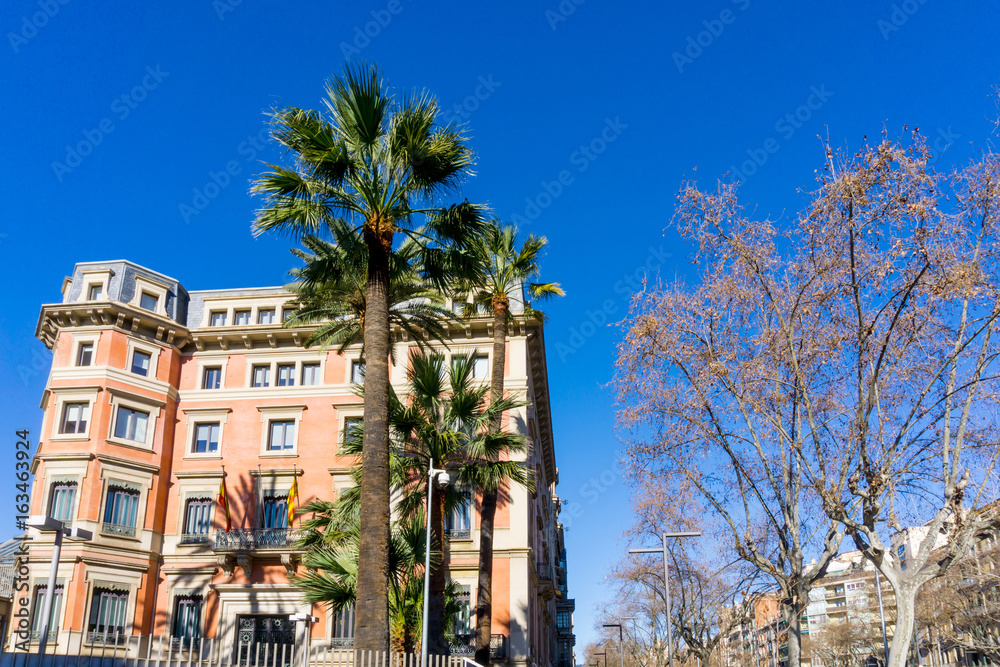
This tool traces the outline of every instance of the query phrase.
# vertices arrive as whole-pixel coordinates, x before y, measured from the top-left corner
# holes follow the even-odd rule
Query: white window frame
[[[144,572],[120,567],[116,567],[87,563],[85,570],[86,594],[83,618],[84,628],[88,625],[92,608],[95,589],[104,587],[108,584],[115,584],[121,586],[127,586],[129,590],[125,616],[124,633],[126,637],[131,636],[134,628],[137,592],[141,584]],[[91,645],[88,641],[84,645]]]
[[[323,363],[319,360],[314,361],[308,360],[304,360],[297,365],[299,375],[298,380],[298,386],[302,387],[319,386],[324,384],[323,371]],[[317,369],[318,382],[309,384],[304,383],[304,368],[308,365],[315,365]]]
[[[82,289],[77,300],[79,302],[89,302],[89,292],[91,287],[96,285],[101,287],[102,293],[101,301],[109,301],[108,288],[113,272],[109,269],[99,269],[97,270],[89,270],[81,272]]]
[[[100,481],[101,492],[97,522],[98,526],[94,536],[100,535],[105,538],[112,539],[140,541],[143,537],[147,507],[153,477],[151,473],[140,472],[102,460]],[[101,532],[101,526],[104,522],[108,492],[108,488],[116,483],[126,482],[140,486],[140,495],[136,518],[135,537],[117,536],[110,536]]]
[[[346,368],[345,375],[346,373],[345,383],[350,385],[355,384],[353,380],[353,372],[356,364],[365,365],[365,362],[361,361],[360,353],[347,358]]]
[[[226,373],[229,356],[209,356],[197,357],[197,376],[195,379],[195,388],[200,391],[219,391],[226,388]],[[219,365],[222,369],[221,380],[221,387],[217,390],[213,389],[211,390],[203,388],[204,372],[207,367],[214,367]]]
[[[74,336],[73,342],[71,366],[75,368],[83,368],[96,366],[96,359],[99,340],[101,336],[94,334],[86,335]],[[80,349],[85,344],[92,344],[91,364],[87,366],[82,366],[78,365]]]
[[[232,309],[232,326],[250,326],[254,324],[253,316],[255,308],[251,307],[236,307]],[[247,321],[244,325],[237,322],[237,314],[247,313]]]
[[[157,306],[155,310],[146,312],[152,312],[165,317],[167,316],[166,309],[166,298],[170,288],[167,284],[152,280],[145,276],[135,275],[135,291],[130,305],[142,309],[140,304],[142,293],[145,292],[157,298]]]
[[[128,348],[125,371],[131,376],[143,378],[150,380],[156,380],[156,375],[158,359],[161,349],[157,346],[142,343],[130,338],[128,341]],[[147,374],[143,376],[132,372],[132,367],[134,355],[137,350],[150,356],[149,368]]]
[[[107,442],[152,452],[158,418],[164,404],[163,402],[115,389],[109,388],[111,412]],[[146,431],[144,440],[138,441],[115,437],[114,434],[118,419],[119,407],[124,407],[134,410],[148,413]]]
[[[228,309],[214,309],[208,311],[208,318],[207,327],[226,327],[229,320],[228,315]],[[216,324],[213,322],[215,315],[221,315],[223,320],[222,324]]]
[[[489,382],[492,370],[492,353],[484,353],[477,350],[468,355],[473,361],[473,373],[471,379],[480,381],[484,380]],[[485,376],[480,378],[475,376],[475,359],[484,358],[486,362],[486,372]]]
[[[54,398],[52,426],[50,441],[89,440],[99,392],[102,390],[98,387],[91,388],[75,388],[66,390],[55,388],[50,390]],[[63,411],[66,403],[79,403],[86,401],[89,405],[89,416],[85,433],[61,434],[60,429],[63,418]]]
[[[224,446],[225,429],[229,414],[233,411],[230,407],[223,408],[187,408],[181,410],[187,420],[187,436],[185,442],[184,459],[221,459]],[[197,424],[219,423],[219,444],[217,452],[197,453],[193,451],[195,439],[197,434]]]
[[[298,445],[301,435],[301,423],[303,414],[306,409],[306,405],[295,405],[291,406],[257,406],[260,416],[261,424],[260,457],[281,457],[298,456]],[[292,419],[295,424],[294,444],[291,450],[270,451],[268,445],[271,421],[287,421]]]
[[[346,454],[342,454],[344,437],[346,434],[346,424],[348,420],[357,419],[363,419],[364,413],[364,407],[363,403],[351,404],[334,404],[333,405],[337,412],[337,455],[342,456]]]
[[[46,474],[44,481],[44,495],[43,500],[42,513],[49,516],[53,487],[56,483],[64,483],[75,482],[77,486],[71,511],[71,522],[76,520],[79,510],[82,487],[81,474]],[[63,471],[54,471],[54,473],[59,473]]]
[[[280,316],[280,309],[276,306],[268,306],[264,305],[253,309],[257,312],[254,317],[254,321],[257,325],[264,326],[268,326],[281,323],[277,321]],[[263,313],[268,311],[272,312],[272,321],[268,323],[260,322]]]

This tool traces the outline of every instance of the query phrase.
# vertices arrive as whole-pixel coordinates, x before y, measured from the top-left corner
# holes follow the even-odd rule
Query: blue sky
[[[277,156],[264,140],[264,111],[275,103],[317,108],[324,80],[348,58],[377,61],[393,86],[434,91],[450,117],[467,121],[480,162],[463,195],[551,240],[544,278],[561,282],[568,296],[550,305],[546,335],[561,496],[575,507],[568,534],[571,595],[577,599],[578,648],[593,637],[594,611],[604,596],[603,575],[625,547],[616,540],[629,522],[629,495],[617,470],[612,397],[604,386],[612,377],[615,330],[607,326],[626,312],[628,294],[644,273],[672,278],[690,272],[690,249],[665,229],[680,180],[694,176],[708,183],[738,169],[746,198],[772,217],[795,215],[823,162],[820,135],[841,147],[856,148],[863,138],[918,125],[928,135],[942,166],[963,162],[990,139],[996,112],[992,91],[1000,81],[1000,16],[978,4],[922,0],[768,5],[760,0],[717,0],[695,3],[614,3],[586,0],[491,4],[400,0],[349,3],[182,0],[170,3],[83,2],[79,0],[9,0],[0,7],[0,89],[5,91],[0,120],[6,129],[0,172],[5,213],[0,222],[0,283],[6,287],[0,317],[0,442],[10,461],[0,465],[0,507],[14,499],[14,430],[40,426],[39,402],[51,356],[33,336],[40,304],[58,301],[61,282],[77,261],[126,258],[177,278],[189,289],[283,284],[293,262],[283,238],[252,239],[248,230],[256,202],[248,193],[248,178]],[[12,518],[0,537],[14,533]]]

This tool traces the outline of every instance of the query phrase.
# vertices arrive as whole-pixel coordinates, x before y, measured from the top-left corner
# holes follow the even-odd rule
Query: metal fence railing
[[[358,651],[333,646],[329,640],[312,640],[307,649],[295,642],[269,643],[238,635],[235,643],[211,638],[207,639],[126,635],[107,636],[98,642],[90,632],[60,632],[58,638],[52,634],[45,655],[37,655],[38,645],[32,643],[17,651],[12,644],[0,654],[0,667],[480,667],[465,656],[429,656],[427,666],[421,666],[420,654],[388,652]]]

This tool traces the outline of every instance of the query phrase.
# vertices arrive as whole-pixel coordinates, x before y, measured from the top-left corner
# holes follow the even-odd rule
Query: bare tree
[[[706,192],[690,182],[682,187],[673,223],[681,234],[698,243],[699,285],[666,285],[635,296],[620,347],[616,382],[633,475],[654,474],[668,485],[680,477],[694,484],[728,526],[737,553],[776,581],[789,634],[789,664],[800,664],[800,617],[810,590],[837,551],[844,530],[891,583],[897,596],[897,626],[889,656],[889,667],[903,667],[913,629],[915,592],[969,549],[970,539],[995,520],[978,512],[997,454],[996,328],[1000,304],[997,256],[1000,203],[1000,162],[991,152],[949,177],[933,171],[924,139],[916,132],[908,142],[881,141],[839,158],[828,149],[826,167],[806,209],[782,229],[769,219],[754,219],[738,200],[737,184],[721,183]],[[923,537],[908,556],[905,570],[892,552],[889,535],[904,523],[924,524]],[[805,552],[818,554],[817,568],[805,567]]]

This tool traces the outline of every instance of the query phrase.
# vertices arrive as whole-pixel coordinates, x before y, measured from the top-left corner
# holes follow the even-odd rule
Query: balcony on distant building
[[[475,654],[476,635],[472,634],[462,635],[455,635],[450,643],[450,655],[458,657],[462,657],[471,656]],[[507,656],[507,636],[500,634],[492,634],[490,641],[490,659],[505,659]]]

